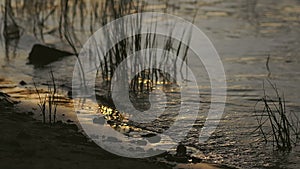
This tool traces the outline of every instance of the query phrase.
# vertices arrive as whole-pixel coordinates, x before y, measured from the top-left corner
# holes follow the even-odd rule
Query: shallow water
[[[280,91],[284,93],[287,107],[289,111],[300,112],[299,102],[300,64],[300,2],[296,0],[282,0],[278,1],[266,0],[262,1],[254,0],[223,0],[204,1],[182,0],[168,2],[167,12],[189,20],[193,18],[192,12],[198,10],[194,23],[207,35],[215,46],[220,56],[224,66],[228,85],[226,107],[221,122],[212,137],[204,144],[198,144],[198,134],[206,117],[205,112],[209,106],[209,99],[210,89],[209,84],[205,79],[200,85],[200,94],[202,105],[197,122],[183,143],[201,152],[192,152],[210,162],[226,164],[244,168],[290,168],[295,169],[299,167],[300,151],[299,146],[287,155],[272,151],[272,146],[254,142],[257,136],[249,134],[256,128],[257,124],[254,114],[255,103],[263,96],[263,81],[268,78],[269,73],[266,67],[266,63],[269,55],[270,78],[277,86]],[[38,41],[31,34],[26,32],[17,42],[13,41],[8,47],[8,56],[6,52],[7,46],[3,37],[1,37],[0,64],[1,68],[0,77],[7,78],[17,83],[21,80],[31,83],[33,77],[40,84],[47,83],[49,68],[52,67],[59,83],[64,85],[63,89],[70,90],[73,68],[77,58],[72,56],[56,62],[42,68],[35,68],[31,65],[27,65],[27,57],[32,45]],[[161,2],[151,2],[154,9],[161,12],[163,7]],[[195,71],[205,78],[206,74],[203,65],[199,64],[199,70]],[[89,33],[81,33],[83,44],[87,38]],[[58,40],[50,35],[47,41],[53,43]],[[170,121],[170,116],[165,118]],[[159,127],[163,127],[164,123]]]

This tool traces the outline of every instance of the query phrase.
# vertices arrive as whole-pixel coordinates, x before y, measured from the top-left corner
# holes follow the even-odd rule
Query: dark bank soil
[[[42,123],[33,119],[30,115],[17,112],[21,112],[14,105],[7,102],[2,98],[0,101],[0,166],[1,169],[54,169],[87,169],[91,168],[106,169],[149,169],[169,168],[171,167],[156,162],[156,164],[146,159],[129,159],[116,156],[103,150],[85,137],[82,133],[78,132],[76,125],[72,125],[60,123],[51,125]]]
[[[0,91],[0,169],[75,169],[147,169],[167,169],[171,168],[178,169],[231,169],[230,167],[204,163],[203,162],[195,163],[182,163],[168,160],[165,155],[171,156],[168,153],[156,158],[154,157],[146,159],[131,159],[117,156],[102,149],[93,142],[88,139],[84,134],[79,131],[76,124],[67,124],[60,122],[53,124],[43,124],[40,120],[36,120],[28,107],[17,105],[16,97],[12,97]]]

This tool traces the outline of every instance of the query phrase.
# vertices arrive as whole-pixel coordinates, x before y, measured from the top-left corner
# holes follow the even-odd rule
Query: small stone
[[[176,152],[176,156],[181,157],[182,157],[186,156],[187,150],[185,146],[181,144],[180,143],[177,147]]]
[[[19,84],[23,86],[28,84],[26,82],[22,80],[22,81],[19,82]]]

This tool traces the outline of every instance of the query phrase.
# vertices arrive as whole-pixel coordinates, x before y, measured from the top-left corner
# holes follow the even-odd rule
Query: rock
[[[181,157],[182,157],[186,156],[187,150],[185,146],[181,144],[180,143],[177,147],[176,152],[176,156]]]
[[[19,82],[19,84],[23,86],[28,84],[26,82],[22,80],[22,81]]]
[[[49,47],[39,44],[35,44],[29,54],[29,64],[33,64],[34,66],[39,67],[43,66],[67,56],[73,55],[73,54],[69,52],[63,51],[53,48]]]

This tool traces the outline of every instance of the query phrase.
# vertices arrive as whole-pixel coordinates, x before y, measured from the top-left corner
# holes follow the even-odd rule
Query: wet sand
[[[0,105],[0,129],[1,133],[0,144],[0,168],[10,169],[43,168],[49,168],[53,169],[57,168],[70,168],[74,169],[79,168],[141,168],[171,168],[167,166],[159,164],[152,164],[149,160],[129,159],[118,157],[103,150],[89,140],[82,134],[77,131],[77,126],[68,124],[58,123],[50,125],[48,124],[42,124],[41,122],[34,119],[29,115],[18,112],[14,105],[10,105],[1,101]]]
[[[27,107],[20,103],[24,100],[13,96],[11,97],[1,91],[0,102],[0,131],[1,135],[0,140],[0,168],[11,169],[27,169],[25,168],[36,169],[44,168],[59,169],[69,168],[76,169],[83,168],[87,169],[92,168],[123,169],[130,168],[157,169],[162,168],[166,169],[171,168],[183,169],[187,168],[206,169],[218,169],[219,167],[205,163],[193,164],[184,164],[174,163],[166,161],[162,162],[156,158],[140,159],[131,159],[117,156],[102,149],[86,137],[83,133],[79,132],[78,128],[76,124],[67,124],[60,121],[53,124],[43,124],[41,120],[37,120],[32,112],[32,107]],[[8,87],[6,82],[6,86],[2,84],[1,87],[4,90],[8,88],[12,90],[13,86],[18,86],[12,84]],[[23,93],[30,93],[27,89],[23,88]]]

